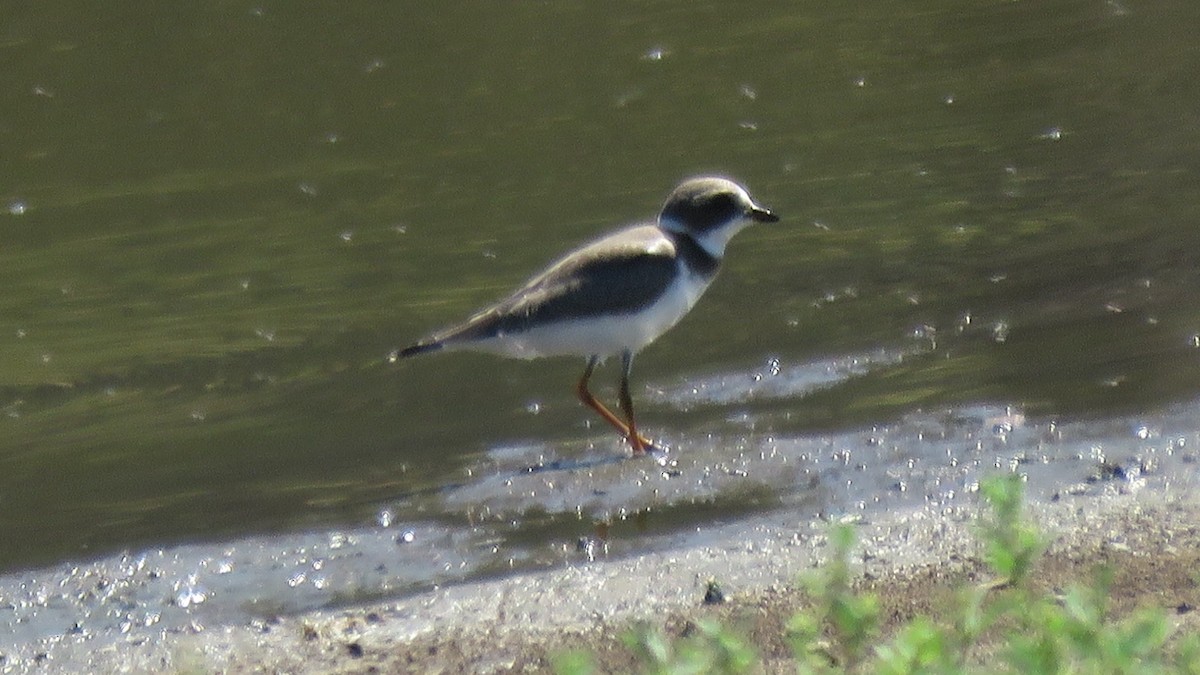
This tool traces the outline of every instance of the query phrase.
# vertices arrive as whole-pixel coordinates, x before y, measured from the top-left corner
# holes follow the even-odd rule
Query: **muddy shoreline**
[[[54,672],[56,663],[85,662],[93,670],[135,672],[168,668],[182,671],[323,673],[332,672],[538,672],[551,670],[555,657],[570,648],[590,651],[602,672],[628,671],[635,664],[619,639],[634,621],[648,621],[678,635],[699,617],[716,617],[734,626],[755,644],[770,670],[788,671],[790,664],[781,626],[806,601],[794,582],[800,573],[822,562],[826,553],[825,523],[804,521],[784,512],[729,527],[724,543],[568,566],[559,569],[446,587],[399,600],[228,626],[206,627],[118,645],[85,655],[59,654],[38,664],[38,672]],[[1102,494],[1066,496],[1052,503],[1031,503],[1026,510],[1052,542],[1034,577],[1049,589],[1088,581],[1100,563],[1114,569],[1113,608],[1118,613],[1149,605],[1169,612],[1174,623],[1194,630],[1200,598],[1193,576],[1200,558],[1200,504],[1187,495],[1145,490],[1131,492],[1118,483]],[[858,583],[879,593],[888,625],[895,626],[918,614],[935,614],[957,586],[981,579],[984,572],[972,531],[975,508],[960,507],[936,515],[923,510],[896,514],[859,524]],[[708,580],[717,580],[729,597],[726,603],[708,606],[702,601]]]

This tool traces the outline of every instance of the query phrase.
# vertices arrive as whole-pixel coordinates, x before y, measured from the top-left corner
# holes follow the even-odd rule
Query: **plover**
[[[433,334],[395,353],[402,358],[439,350],[470,349],[521,358],[573,355],[586,357],[586,367],[575,389],[579,399],[619,431],[638,455],[656,447],[638,431],[628,382],[634,355],[678,322],[690,310],[715,277],[730,239],[743,228],[755,222],[777,222],[779,217],[753,201],[745,189],[733,181],[718,177],[698,177],[685,180],[669,194],[656,221],[619,230],[565,255],[506,298],[479,311],[464,322]],[[594,369],[606,357],[620,354],[622,367],[618,396],[622,419],[594,397],[587,386]]]

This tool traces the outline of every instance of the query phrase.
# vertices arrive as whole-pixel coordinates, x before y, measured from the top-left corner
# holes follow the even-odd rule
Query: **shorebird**
[[[395,353],[402,358],[440,350],[469,349],[525,359],[570,355],[586,357],[586,367],[575,389],[579,400],[620,432],[637,455],[657,447],[638,431],[628,382],[634,355],[678,322],[693,306],[715,277],[730,239],[744,227],[757,222],[777,222],[778,216],[754,202],[744,187],[721,177],[696,177],[685,180],[671,192],[654,222],[624,228],[568,253],[503,300],[481,310],[462,323],[433,334]],[[595,367],[606,357],[620,354],[622,366],[618,397],[623,419],[599,401],[587,387]]]

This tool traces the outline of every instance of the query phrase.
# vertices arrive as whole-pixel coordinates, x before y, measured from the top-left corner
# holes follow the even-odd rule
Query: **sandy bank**
[[[163,669],[238,672],[536,672],[550,669],[553,656],[568,648],[592,650],[604,671],[626,671],[633,664],[618,638],[634,620],[648,620],[679,634],[696,617],[716,616],[732,623],[752,639],[769,663],[786,671],[787,646],[780,641],[780,625],[805,601],[793,583],[799,573],[821,562],[825,553],[825,525],[784,512],[726,528],[720,544],[571,566],[551,571],[442,588],[406,599],[237,626],[214,627],[116,647],[87,657],[97,671]],[[1049,588],[1087,580],[1098,563],[1115,567],[1114,608],[1120,612],[1147,605],[1170,611],[1175,622],[1193,625],[1200,597],[1193,579],[1200,553],[1200,505],[1190,497],[1146,491],[1129,494],[1116,485],[1100,496],[1065,496],[1053,503],[1028,505],[1028,511],[1053,541],[1036,574]],[[956,584],[978,578],[982,569],[971,530],[973,508],[934,513],[918,510],[860,524],[860,583],[880,593],[888,623],[896,624],[918,613],[933,613]],[[708,579],[718,580],[730,599],[722,605],[705,605],[702,601]]]

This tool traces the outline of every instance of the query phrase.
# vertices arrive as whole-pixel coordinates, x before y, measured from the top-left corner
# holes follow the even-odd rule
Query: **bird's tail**
[[[431,340],[429,341],[422,341],[399,350],[396,353],[399,358],[405,358],[430,352],[439,351],[444,348],[444,343],[439,340]]]
[[[496,309],[492,308],[475,315],[462,324],[437,332],[422,339],[415,343],[396,352],[397,357],[404,358],[430,352],[467,345],[477,341],[495,336],[499,328],[500,314]]]

